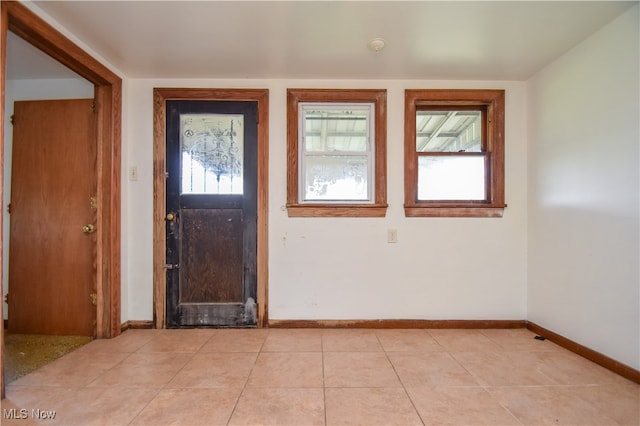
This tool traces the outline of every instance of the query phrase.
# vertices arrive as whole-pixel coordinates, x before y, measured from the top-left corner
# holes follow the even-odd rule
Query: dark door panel
[[[167,101],[167,249],[167,320],[169,327],[222,326],[256,326],[256,298],[257,146],[257,102],[194,101]]]
[[[181,233],[182,237],[180,267],[180,303],[216,303],[243,302],[243,288],[237,284],[242,282],[243,272],[242,210],[183,209],[181,213]]]

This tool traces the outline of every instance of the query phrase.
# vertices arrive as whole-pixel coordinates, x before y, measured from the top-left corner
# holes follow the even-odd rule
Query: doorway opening
[[[222,117],[220,110],[208,118],[231,128],[232,120],[238,126],[240,116],[256,120],[255,164],[252,159],[250,167],[255,175],[248,178],[254,180],[255,213],[249,213],[254,216],[255,242],[246,242],[243,225],[235,229],[232,225],[241,223],[244,210],[242,198],[236,194],[217,195],[205,194],[186,194],[183,207],[187,208],[185,217],[201,214],[210,219],[215,216],[221,225],[218,230],[224,229],[239,237],[234,239],[239,253],[249,251],[248,247],[255,246],[255,266],[239,263],[237,277],[230,280],[240,284],[237,294],[224,302],[224,313],[219,315],[221,303],[203,310],[193,310],[191,306],[175,310],[177,316],[185,317],[185,326],[240,326],[250,324],[260,327],[266,326],[268,317],[267,291],[268,267],[267,255],[268,243],[267,233],[268,201],[268,89],[185,89],[155,88],[154,93],[154,280],[154,324],[157,329],[175,325],[166,315],[172,301],[168,301],[168,293],[180,298],[179,293],[170,293],[168,286],[178,273],[188,279],[188,275],[182,274],[180,263],[173,264],[167,255],[168,234],[179,228],[179,212],[167,211],[167,200],[176,197],[167,190],[168,159],[167,155],[168,103],[191,101],[206,108],[207,102],[213,102],[220,106],[226,102],[229,106],[255,105],[255,113],[246,116],[235,111],[226,111],[230,116]],[[215,290],[204,294],[212,301],[221,295]],[[223,323],[222,316],[230,318],[229,323]],[[206,248],[210,253],[215,250],[215,246]],[[194,111],[186,111],[185,120]],[[248,317],[255,308],[255,318]],[[205,204],[190,205],[192,201]],[[253,274],[245,273],[253,267]],[[196,106],[194,112],[202,113]],[[179,194],[176,202],[181,203]],[[250,276],[255,276],[253,284]],[[200,163],[205,164],[205,160],[201,159]]]
[[[1,2],[0,39],[2,43],[0,63],[0,93],[5,94],[6,68],[6,40],[9,31],[26,41],[91,83],[95,86],[93,98],[96,104],[96,172],[97,176],[96,203],[99,207],[96,213],[95,227],[96,249],[95,281],[96,285],[96,337],[101,338],[115,337],[121,331],[120,310],[120,184],[121,87],[122,83],[120,78],[20,3],[16,2]],[[5,101],[4,96],[0,103],[0,140],[4,144],[4,127]],[[0,375],[1,396],[4,397],[5,383],[3,375]],[[0,338],[4,340],[4,327],[0,327]],[[4,349],[0,352],[2,364],[4,365]],[[4,161],[4,157],[0,157],[0,161]]]

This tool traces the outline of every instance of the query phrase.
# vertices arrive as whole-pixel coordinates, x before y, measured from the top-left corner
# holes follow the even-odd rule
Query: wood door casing
[[[17,333],[95,335],[95,307],[91,301],[91,294],[95,292],[95,268],[96,242],[95,233],[84,234],[83,226],[96,223],[96,212],[90,203],[96,192],[95,116],[92,99],[81,100],[21,101],[15,103],[13,123],[13,142],[9,259],[9,331]]]
[[[0,39],[4,42],[8,31],[10,31],[77,73],[81,77],[94,84],[97,109],[97,149],[98,203],[100,207],[97,220],[99,230],[96,237],[98,246],[97,307],[97,338],[115,337],[120,334],[122,327],[120,308],[121,298],[121,138],[122,114],[122,82],[121,78],[54,28],[19,1],[3,1],[0,4],[2,18]],[[5,94],[5,66],[0,68],[2,75],[0,93]],[[0,49],[0,58],[6,63],[5,49]],[[7,110],[3,102],[2,111]],[[5,126],[0,126],[1,133]],[[2,113],[0,119],[6,116]]]
[[[256,101],[258,106],[258,160],[257,169],[258,177],[257,200],[258,205],[257,230],[257,293],[258,327],[266,327],[268,319],[268,196],[269,118],[269,89],[190,88],[154,88],[154,198],[153,233],[154,237],[153,256],[154,325],[158,328],[167,327],[166,308],[168,303],[166,290],[167,282],[167,274],[164,266],[166,262],[166,159],[166,101],[172,99],[190,100],[194,99],[213,100]]]
[[[115,337],[121,333],[120,296],[120,256],[121,246],[120,223],[121,210],[120,206],[121,194],[121,145],[122,83],[121,78],[75,44],[18,1],[0,1],[0,141],[4,141],[5,94],[6,64],[7,60],[6,47],[7,32],[11,31],[26,41],[40,49],[43,53],[52,57],[95,85],[95,97],[98,111],[97,124],[97,148],[99,152],[97,166],[98,202],[102,209],[97,218],[99,229],[97,237],[97,284],[96,333],[98,338]],[[4,399],[5,393],[4,375],[0,374],[0,397]],[[0,344],[0,369],[4,370],[4,349]],[[0,328],[0,341],[3,341],[3,328]],[[4,313],[3,304],[0,304],[0,314]],[[0,158],[4,159],[4,152],[0,149]]]

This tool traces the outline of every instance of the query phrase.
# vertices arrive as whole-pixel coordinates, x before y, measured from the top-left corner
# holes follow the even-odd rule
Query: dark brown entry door
[[[196,101],[174,100],[166,103],[167,131],[166,151],[167,171],[166,189],[167,199],[166,214],[167,327],[227,326],[239,327],[256,325],[257,177],[257,103],[237,101]]]
[[[10,221],[8,322],[10,332],[25,333],[92,336],[95,332],[95,257],[96,243],[95,232],[96,206],[94,201],[96,186],[95,116],[92,99],[74,100],[20,101],[14,104]]]

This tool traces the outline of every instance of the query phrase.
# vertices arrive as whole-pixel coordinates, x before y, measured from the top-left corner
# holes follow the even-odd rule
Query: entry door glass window
[[[244,116],[239,114],[181,114],[180,118],[182,175],[181,194],[243,194],[243,154]]]

